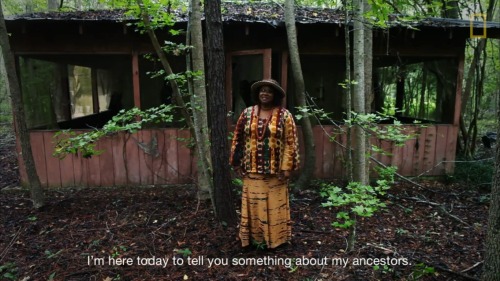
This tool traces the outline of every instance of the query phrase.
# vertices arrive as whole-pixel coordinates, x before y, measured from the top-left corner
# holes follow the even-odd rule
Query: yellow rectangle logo
[[[486,18],[486,14],[480,13],[475,13],[470,16],[470,38],[487,38],[487,33]],[[474,34],[474,23],[476,20],[476,18],[481,18],[481,19],[483,23],[483,30],[482,34]]]

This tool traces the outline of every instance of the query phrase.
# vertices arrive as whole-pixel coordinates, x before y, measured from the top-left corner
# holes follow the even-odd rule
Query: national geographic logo
[[[486,16],[486,15],[487,14],[479,13],[475,13],[470,15],[470,38],[487,38]],[[475,34],[474,31],[474,22],[476,22],[476,19],[482,21],[483,25],[482,32],[482,34]]]

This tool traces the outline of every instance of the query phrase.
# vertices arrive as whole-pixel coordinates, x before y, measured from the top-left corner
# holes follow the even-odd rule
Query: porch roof
[[[237,23],[244,23],[267,24],[274,26],[280,26],[284,25],[284,6],[279,4],[271,3],[260,3],[244,4],[228,2],[222,3],[222,12],[223,20],[226,24]],[[6,21],[101,21],[124,22],[137,20],[132,17],[127,15],[124,10],[89,10],[87,11],[58,12],[32,13],[8,17]],[[470,30],[471,24],[474,29],[481,29],[486,28],[488,31],[488,37],[496,38],[500,38],[500,22],[493,22],[473,21],[461,19],[441,18],[427,18],[416,21],[403,21],[396,15],[391,17],[390,22],[387,24],[392,27],[425,28],[456,29],[466,31]],[[345,16],[344,11],[337,9],[305,7],[297,7],[296,12],[296,21],[301,24],[332,24],[341,25],[345,23]],[[187,22],[188,16],[186,11],[174,10],[165,10],[173,15],[176,22]]]

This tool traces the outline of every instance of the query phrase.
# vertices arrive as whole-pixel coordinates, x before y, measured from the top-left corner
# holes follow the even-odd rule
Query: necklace
[[[272,116],[274,112],[274,108],[272,108],[271,113],[267,118],[265,118],[263,123],[261,132],[260,133],[257,127],[257,137],[260,142],[263,139],[269,123],[272,118]],[[258,119],[260,119],[260,114],[261,108],[262,107],[258,106],[258,110],[257,115]]]

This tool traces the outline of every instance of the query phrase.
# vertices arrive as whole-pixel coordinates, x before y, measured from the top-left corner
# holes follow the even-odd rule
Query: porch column
[[[133,89],[134,103],[134,107],[141,109],[140,90],[139,69],[139,56],[138,52],[133,52],[132,55],[132,67]]]
[[[453,125],[455,126],[459,126],[460,122],[461,109],[462,105],[462,92],[464,67],[464,52],[462,52],[459,58],[458,68],[457,75],[456,94],[455,97],[455,105],[453,121]]]

